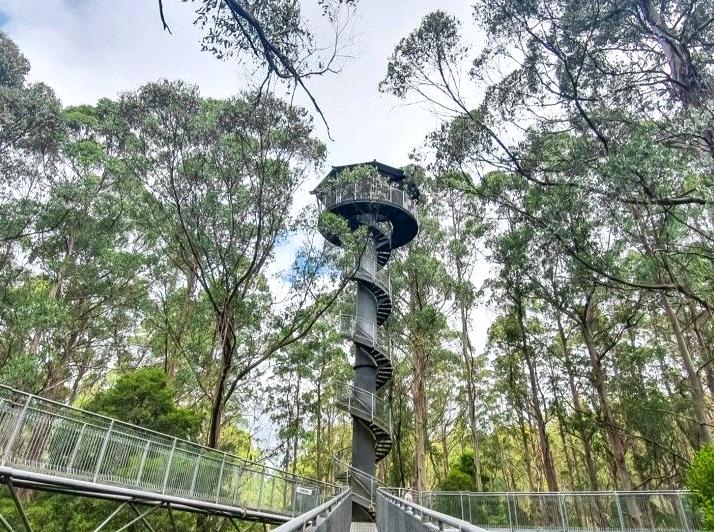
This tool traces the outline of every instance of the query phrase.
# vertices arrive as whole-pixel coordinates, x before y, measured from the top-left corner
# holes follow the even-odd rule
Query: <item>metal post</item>
[[[683,492],[679,491],[676,496],[677,496],[677,501],[680,514],[680,518],[685,532],[689,532],[690,530],[688,515],[685,510],[682,498],[682,493]]]
[[[261,474],[258,498],[257,509],[260,510],[261,508],[262,497],[263,485],[265,478],[265,466],[263,466],[263,473]]]
[[[215,502],[218,503],[222,485],[223,474],[226,458],[226,456],[224,452],[219,475],[215,497]]]
[[[7,532],[15,532],[9,523],[1,513],[0,515],[0,524],[2,524],[4,528]]]
[[[465,516],[464,515],[464,507],[463,492],[460,492],[460,497],[461,515],[461,519],[463,520]]]
[[[297,492],[297,482],[295,478],[293,476],[293,490],[292,488],[293,493],[293,497],[292,514],[294,517],[296,514]]]
[[[3,452],[2,462],[0,462],[1,465],[5,465],[9,456],[11,450],[19,434],[20,430],[26,416],[27,411],[32,398],[29,394],[25,403],[11,435],[7,443]]]
[[[236,464],[232,467],[234,467],[236,471],[235,476],[235,486],[233,492],[233,496],[232,501],[233,505],[235,505],[238,495],[242,473],[243,470]]]
[[[567,517],[566,510],[563,498],[563,496],[560,492],[557,496],[558,498],[559,509],[561,516],[561,521],[564,531],[567,532],[569,528]]]
[[[6,480],[8,488],[17,510],[20,515],[27,532],[32,532],[32,528],[28,518],[20,501],[15,490],[11,477],[7,477]]]
[[[195,485],[196,480],[201,457],[199,454],[195,464],[189,493],[191,497],[192,496],[193,496]]]
[[[110,424],[103,442],[99,457],[98,458],[93,477],[93,482],[97,482],[98,477],[99,473],[107,448],[110,435],[113,428],[114,420],[111,420]]]
[[[273,481],[271,483],[270,496],[268,506],[269,504],[269,508],[273,508],[273,499],[275,487],[275,483],[274,478]]]
[[[142,476],[150,444],[150,440],[147,440],[142,456],[140,464],[135,483],[137,487],[140,484],[140,480]]]
[[[162,485],[162,494],[165,494],[167,484],[170,470],[172,463],[177,442],[177,438],[174,438],[172,446],[167,464],[165,473]]]
[[[506,493],[506,501],[508,510],[509,526],[510,530],[512,531],[514,530],[511,503],[511,497],[510,493]]]
[[[620,501],[619,493],[617,492],[613,492],[615,499],[620,525],[620,530],[625,530],[625,526],[623,513]]]
[[[127,502],[124,502],[116,508],[94,531],[95,532],[99,532],[118,514],[127,504]]]
[[[72,468],[83,439],[85,430],[87,425],[86,423],[83,423],[76,443],[74,448],[69,462],[65,470],[69,473]]]

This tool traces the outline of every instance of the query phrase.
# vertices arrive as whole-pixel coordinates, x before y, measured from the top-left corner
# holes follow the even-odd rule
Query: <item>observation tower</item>
[[[388,404],[377,392],[391,379],[393,370],[390,354],[390,343],[383,326],[393,309],[389,274],[386,267],[393,250],[409,243],[418,235],[416,203],[420,194],[415,186],[409,184],[401,170],[374,161],[334,167],[313,192],[317,197],[321,211],[320,233],[334,245],[344,247],[346,238],[341,238],[335,224],[331,224],[325,213],[330,213],[346,222],[348,234],[362,229],[366,237],[364,241],[355,241],[355,263],[350,275],[357,285],[357,300],[354,314],[340,316],[340,335],[354,343],[354,382],[339,386],[336,404],[352,416],[353,424],[351,464],[344,464],[345,469],[341,480],[347,480],[353,492],[353,521],[373,521],[375,513],[376,464],[388,454],[392,446],[390,409]]]

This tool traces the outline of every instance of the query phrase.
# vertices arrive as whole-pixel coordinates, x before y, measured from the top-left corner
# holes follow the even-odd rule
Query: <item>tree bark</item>
[[[525,310],[523,306],[519,295],[516,298],[516,305],[519,324],[521,345],[528,370],[533,415],[535,419],[539,437],[539,441],[545,477],[549,491],[558,491],[558,484],[552,452],[546,424],[542,409],[538,379],[532,352],[526,337],[525,320]]]
[[[216,384],[211,406],[209,432],[207,446],[213,448],[217,448],[219,442],[224,406],[224,400],[226,389],[226,384],[232,367],[233,357],[235,349],[235,342],[233,317],[229,311],[224,309],[219,316],[219,336],[221,344],[221,364],[218,378]]]
[[[703,387],[683,333],[676,315],[667,296],[663,294],[662,301],[666,315],[675,338],[677,347],[689,382],[692,403],[695,417],[698,423],[699,446],[711,444],[712,440],[711,421],[705,403]]]
[[[592,330],[593,312],[592,300],[588,300],[582,312],[580,323],[581,330],[588,353],[590,362],[592,379],[597,395],[601,415],[604,421],[607,434],[613,456],[613,468],[616,488],[625,491],[631,490],[633,486],[630,474],[627,468],[626,459],[626,448],[618,430],[618,426],[613,414],[608,395],[607,379],[598,350],[595,344]]]

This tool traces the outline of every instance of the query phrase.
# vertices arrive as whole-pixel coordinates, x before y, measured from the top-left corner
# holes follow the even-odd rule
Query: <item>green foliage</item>
[[[473,455],[473,451],[469,451],[460,455],[458,461],[452,465],[447,476],[438,486],[438,490],[449,491],[478,491],[475,477],[476,473],[474,468]]]
[[[98,392],[84,405],[86,409],[130,423],[185,439],[197,437],[201,424],[201,417],[195,410],[175,406],[175,392],[167,381],[166,376],[162,369],[155,367],[145,367],[120,375],[110,388]]]
[[[694,492],[695,499],[701,511],[703,520],[702,524],[706,530],[714,530],[714,447],[704,447],[696,453],[690,465],[687,476],[687,487]]]
[[[30,69],[29,61],[24,57],[15,43],[9,39],[5,33],[0,31],[0,86],[11,87],[20,87],[24,84],[25,78]]]

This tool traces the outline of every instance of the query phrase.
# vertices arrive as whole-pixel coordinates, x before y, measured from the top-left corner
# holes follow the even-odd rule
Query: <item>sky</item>
[[[198,85],[204,96],[227,97],[249,86],[252,71],[234,61],[221,61],[200,49],[201,30],[193,25],[195,4],[172,0],[164,0],[166,17],[173,33],[162,31],[156,0],[0,0],[0,28],[14,40],[31,63],[30,80],[44,82],[52,87],[65,105],[92,103],[103,97],[113,98],[146,82],[162,78],[181,79]],[[417,27],[423,16],[435,9],[442,9],[464,20],[466,29],[471,16],[469,2],[452,0],[360,0],[350,28],[350,45],[345,51],[350,57],[343,61],[341,73],[310,80],[310,87],[323,110],[331,129],[332,141],[319,120],[315,121],[317,135],[327,144],[327,164],[339,165],[376,159],[396,167],[407,164],[409,152],[423,144],[426,135],[438,126],[440,120],[420,105],[410,105],[378,92],[377,86],[384,76],[388,59],[399,39]],[[473,320],[473,343],[478,349],[483,346],[491,313],[484,308]],[[312,201],[307,192],[322,176],[314,175],[296,201],[297,205]],[[278,255],[279,263],[289,260],[289,248],[283,248]],[[488,268],[485,264],[477,270],[476,283],[484,278]],[[304,0],[303,5],[315,8],[316,0]],[[319,20],[317,13],[307,13]]]
[[[220,61],[200,49],[201,30],[193,25],[193,4],[172,0],[165,0],[166,17],[174,34],[162,31],[156,1],[150,0],[0,0],[0,28],[16,41],[32,64],[31,79],[44,81],[54,88],[64,104],[94,103],[99,97],[116,97],[120,92],[134,89],[143,83],[161,78],[182,79],[197,84],[205,96],[226,97],[246,87],[250,73],[246,67],[233,61]],[[358,12],[353,19],[352,44],[345,52],[351,56],[344,63],[340,74],[312,80],[310,86],[326,114],[334,141],[328,139],[322,126],[318,123],[318,133],[328,144],[328,163],[334,165],[376,159],[397,167],[408,162],[408,154],[438,122],[428,111],[418,106],[406,105],[393,97],[380,94],[376,87],[384,75],[388,58],[399,39],[417,26],[424,15],[437,8],[445,9],[467,21],[470,16],[468,3],[451,0],[360,0]],[[308,0],[303,5],[317,4]]]

